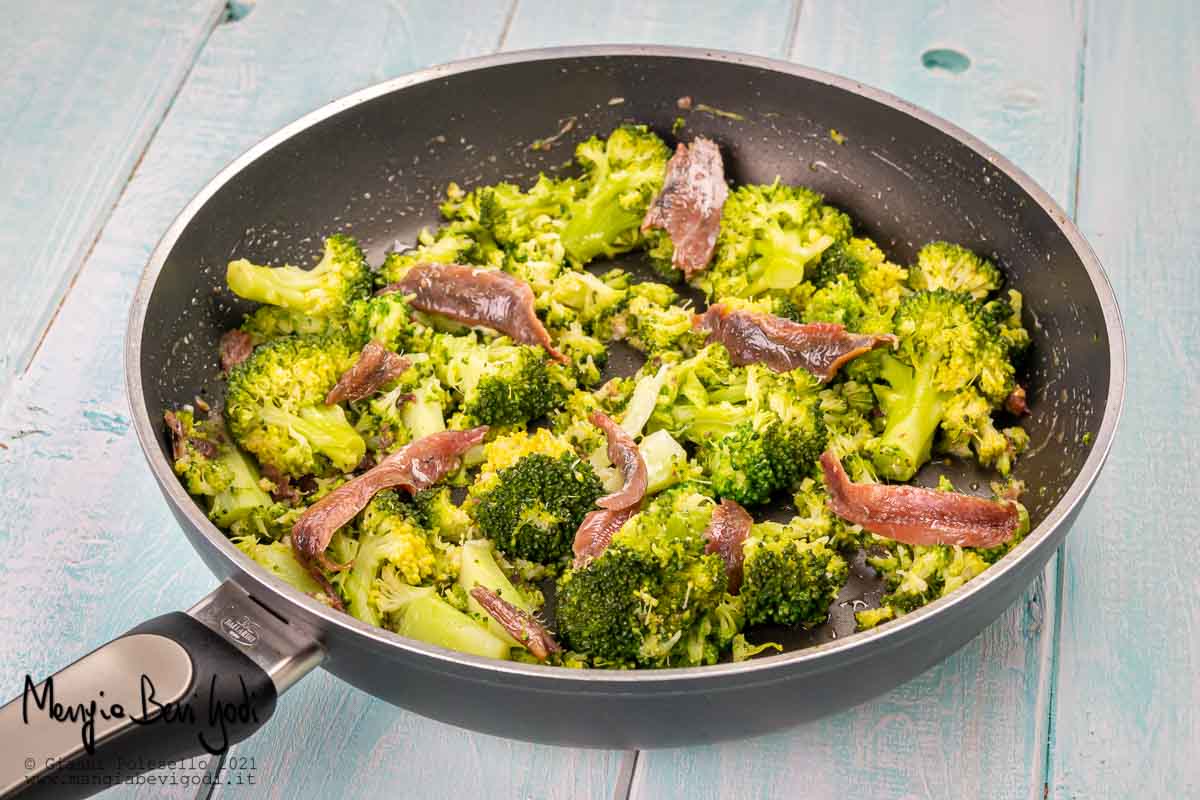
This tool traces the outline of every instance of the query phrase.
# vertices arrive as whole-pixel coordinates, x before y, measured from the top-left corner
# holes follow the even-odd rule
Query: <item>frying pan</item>
[[[0,710],[0,736],[27,744],[0,755],[0,789],[79,796],[98,788],[50,784],[72,770],[109,777],[141,771],[129,758],[177,759],[240,740],[265,723],[279,695],[318,664],[365,691],[422,715],[490,734],[561,745],[613,748],[682,746],[767,733],[846,708],[893,688],[947,657],[993,621],[1022,593],[1063,539],[1106,458],[1121,410],[1125,376],[1124,334],[1111,287],[1093,253],[1061,208],[1024,173],[967,133],[890,95],[840,77],[766,58],[681,48],[618,46],[551,49],[486,57],[433,68],[368,88],[315,111],[265,140],[224,169],[178,216],[155,249],[133,300],[124,355],[133,422],[149,465],[185,535],[222,584],[190,610],[150,620],[53,676],[56,702],[123,703],[126,716],[95,720],[93,754],[83,746],[78,723],[51,720],[42,683]],[[447,183],[527,182],[540,172],[562,170],[576,142],[629,121],[647,122],[668,140],[679,116],[686,118],[681,138],[706,135],[721,144],[730,178],[739,183],[782,181],[809,185],[846,211],[898,262],[907,263],[921,244],[937,238],[960,242],[997,260],[1024,297],[1033,346],[1023,376],[1034,414],[1025,421],[1033,443],[1014,473],[1027,484],[1033,531],[1011,554],[963,588],[911,614],[868,632],[854,633],[853,609],[877,600],[879,589],[861,563],[825,625],[813,631],[779,631],[786,652],[741,663],[651,671],[577,670],[483,659],[409,640],[332,610],[269,575],[236,549],[186,493],[173,473],[162,412],[200,395],[219,400],[217,340],[247,309],[223,287],[224,264],[235,256],[268,263],[309,263],[320,250],[322,236],[343,230],[358,237],[374,262],[437,221],[436,204]],[[985,491],[989,475],[961,464],[935,463],[918,476],[927,484],[944,472],[959,486]],[[15,758],[29,751],[49,757],[31,770]],[[549,150],[529,145],[567,129]],[[132,723],[145,710],[155,722]],[[141,704],[150,682],[153,703]],[[676,102],[693,97],[690,112]]]

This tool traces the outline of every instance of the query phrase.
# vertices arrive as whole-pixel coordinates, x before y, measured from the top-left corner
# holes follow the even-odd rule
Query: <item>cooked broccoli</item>
[[[831,246],[851,238],[851,222],[846,214],[824,203],[822,196],[805,187],[776,184],[741,186],[732,192],[725,204],[712,266],[693,280],[711,299],[734,297],[750,298],[769,293],[786,296],[805,281],[807,269]]]
[[[190,408],[171,412],[182,430],[184,454],[174,461],[174,468],[190,493],[206,500],[209,518],[221,527],[229,529],[238,535],[275,539],[283,534],[286,526],[283,520],[290,510],[288,506],[274,501],[264,488],[270,486],[260,476],[257,468],[227,437],[219,420],[211,418],[197,422]]]
[[[530,434],[523,431],[498,438],[484,447],[486,461],[477,480],[470,488],[466,507],[484,536],[494,541],[505,554],[544,564],[554,564],[570,553],[575,532],[604,490],[592,467],[580,458],[568,442],[543,429]]]
[[[600,256],[611,257],[634,248],[642,242],[640,226],[650,204],[661,188],[670,152],[662,140],[645,126],[618,127],[607,139],[593,137],[578,145],[575,155],[584,172],[580,194],[568,206],[568,221],[562,232],[562,242],[572,260],[581,266]]]
[[[450,487],[446,485],[441,485],[422,490],[413,499],[418,518],[424,527],[451,541],[462,542],[473,538],[477,532],[472,519],[465,509],[453,502]]]
[[[430,352],[439,378],[444,385],[453,391],[458,401],[459,417],[450,427],[471,427],[482,424],[499,426],[523,423],[541,418],[561,402],[575,386],[569,367],[550,362],[542,347],[512,344],[506,337],[485,341],[475,332],[461,336],[442,334],[435,337]]]
[[[982,572],[1017,545],[1027,534],[1030,528],[1030,519],[1025,506],[1018,504],[1020,520],[1016,533],[1006,542],[993,548],[982,549],[945,545],[915,546],[873,537],[872,551],[883,549],[883,553],[868,554],[867,561],[883,578],[887,591],[881,600],[880,608],[857,612],[856,617],[860,629],[865,629],[906,614],[953,591]],[[953,486],[943,485],[942,490],[954,491]]]
[[[753,525],[744,545],[744,576],[740,594],[745,605],[747,624],[773,623],[810,626],[824,623],[829,609],[848,577],[848,565],[825,535],[814,536],[812,521],[799,517],[790,523],[764,522]]]
[[[349,421],[341,407],[325,405],[324,398],[343,372],[353,364],[357,351],[345,337],[329,334],[317,336],[296,336],[277,339],[255,349],[248,359],[234,368],[229,375],[225,415],[235,441],[265,464],[270,464],[288,475],[299,477],[310,474],[325,475],[331,471],[350,472],[359,464],[366,452],[365,442]]]
[[[431,586],[416,587],[406,583],[394,568],[385,565],[371,593],[372,600],[388,618],[389,627],[403,636],[469,654],[499,659],[510,659],[512,645],[491,632],[486,623],[458,609],[444,598]]]
[[[919,291],[932,291],[941,289],[968,294],[975,300],[982,300],[991,292],[1000,288],[1004,278],[995,265],[962,246],[942,241],[926,244],[918,253],[916,263],[909,271],[909,287]]]
[[[357,543],[352,552],[352,567],[335,577],[345,598],[348,612],[359,619],[375,625],[381,625],[380,609],[373,597],[374,585],[385,565],[391,566],[399,579],[410,585],[418,585],[434,577],[439,571],[439,559],[433,535],[419,524],[415,510],[411,504],[401,499],[394,490],[386,490],[376,495],[359,516]]]
[[[283,541],[260,542],[253,534],[232,539],[234,544],[244,553],[277,577],[304,593],[315,596],[324,595],[325,589],[296,558],[294,550],[290,543]]]
[[[994,406],[972,387],[956,393],[947,401],[937,446],[940,451],[963,458],[970,457],[972,453],[981,465],[994,468],[1003,476],[1007,477],[1011,471],[1014,457],[1024,449],[1028,439],[1021,428],[997,429],[992,416]]]
[[[531,615],[537,612],[540,601],[540,595],[535,599],[515,586],[498,563],[491,543],[487,540],[477,539],[464,544],[461,553],[461,567],[457,582],[467,596],[467,606],[472,613],[487,621],[488,628],[494,635],[506,641],[512,646],[521,646],[504,627],[489,615],[486,610],[468,593],[478,585],[490,590],[511,604]]]
[[[880,249],[870,239],[854,238],[847,242],[835,244],[825,251],[815,269],[812,281],[816,289],[804,303],[803,320],[807,322],[832,322],[842,324],[852,331],[872,333],[891,333],[892,318],[901,299],[908,291],[904,284],[908,273],[903,268],[888,261]]]
[[[649,355],[671,351],[691,355],[703,345],[706,334],[693,330],[693,312],[690,307],[676,304],[677,294],[667,286],[654,283],[642,283],[631,288],[627,314],[627,339],[630,344]]]
[[[758,365],[734,367],[729,364],[727,350],[715,343],[674,367],[670,379],[677,393],[661,393],[650,423],[698,446],[697,458],[718,497],[729,498],[748,505],[765,503],[778,491],[789,488],[812,466],[826,445],[825,423],[818,411],[818,396],[800,371],[780,375]]]
[[[352,237],[339,234],[326,238],[323,257],[315,267],[308,270],[292,266],[272,267],[255,265],[244,258],[230,262],[227,271],[227,282],[231,290],[242,298],[279,307],[291,313],[315,317],[327,317],[343,314],[353,301],[366,298],[371,292],[372,276],[362,251]]]
[[[554,327],[565,327],[574,322],[580,323],[586,332],[605,341],[618,338],[625,333],[618,323],[621,314],[629,302],[628,276],[618,268],[600,278],[586,271],[566,270],[539,301],[547,310],[547,323]]]
[[[711,517],[714,502],[687,483],[659,494],[615,535],[609,547],[586,566],[566,571],[557,583],[557,627],[566,647],[588,654],[597,666],[686,666],[715,663],[722,652],[726,652],[745,621],[741,601],[726,594],[725,566],[720,556],[706,553],[703,533]]]
[[[929,458],[934,437],[954,394],[974,386],[984,398],[998,407],[1013,387],[1014,370],[1006,346],[981,313],[981,306],[968,295],[939,290],[914,293],[903,300],[896,312],[895,329],[901,340],[898,353],[882,355],[880,382],[874,386],[880,405],[886,416],[886,428],[874,447],[873,461],[880,475],[893,480],[909,480]]]
[[[499,266],[503,258],[502,253],[477,224],[455,221],[434,231],[422,230],[412,248],[388,253],[375,277],[377,286],[383,286],[400,281],[414,265],[426,263],[451,263]]]

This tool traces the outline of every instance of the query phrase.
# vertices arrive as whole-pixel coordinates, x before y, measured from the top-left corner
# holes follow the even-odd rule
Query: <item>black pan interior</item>
[[[224,289],[224,264],[235,256],[265,263],[313,263],[324,236],[341,230],[359,238],[376,264],[388,250],[411,244],[422,227],[438,224],[437,204],[450,180],[468,186],[505,180],[525,184],[542,171],[566,170],[575,143],[625,122],[648,123],[673,144],[672,126],[683,117],[682,140],[703,134],[720,142],[731,179],[738,183],[780,180],[811,186],[844,210],[899,263],[907,263],[922,244],[933,239],[954,240],[996,259],[1026,299],[1025,321],[1034,341],[1022,378],[1029,392],[1033,414],[1024,421],[1033,443],[1014,473],[1028,484],[1027,503],[1035,526],[1065,493],[1087,457],[1107,399],[1108,349],[1101,306],[1079,258],[1055,223],[1009,176],[953,136],[891,107],[818,81],[737,63],[680,57],[626,55],[567,57],[503,65],[436,78],[355,105],[304,130],[252,162],[217,191],[187,226],[167,258],[149,302],[141,350],[144,398],[151,418],[198,395],[219,398],[217,340],[247,309]],[[813,631],[779,633],[791,648],[852,633],[852,610],[877,599],[879,587],[861,563],[827,624]],[[927,484],[944,472],[963,490],[984,492],[994,476],[958,462],[929,464],[919,478]],[[632,371],[637,359],[614,350],[613,370]],[[547,151],[529,145],[560,131],[571,128]],[[677,100],[692,97],[692,111],[680,111]],[[620,262],[637,271],[637,257]],[[830,129],[846,137],[839,145]]]

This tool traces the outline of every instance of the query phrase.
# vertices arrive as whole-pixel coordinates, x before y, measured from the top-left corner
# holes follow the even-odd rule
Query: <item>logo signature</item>
[[[253,647],[259,639],[259,626],[246,615],[239,618],[226,617],[221,620],[221,626],[226,635],[236,642],[247,647]]]

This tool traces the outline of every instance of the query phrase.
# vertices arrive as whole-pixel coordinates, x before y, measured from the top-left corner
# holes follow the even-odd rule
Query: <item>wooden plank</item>
[[[611,0],[607,2],[554,2],[550,0],[519,0],[505,43],[505,50],[564,45],[608,43],[661,43],[740,50],[779,56],[786,51],[799,2],[778,0],[709,3],[699,14],[695,4],[681,1]]]
[[[120,3],[72,3],[70,10],[36,3],[6,3],[4,24],[0,29],[0,176],[0,253],[0,281],[5,287],[0,303],[0,406],[13,377],[27,364],[62,295],[81,264],[199,50],[224,11],[224,0],[140,0]]]
[[[735,798],[801,796],[806,798],[879,797],[990,798],[1042,796],[1053,638],[1054,563],[1024,598],[976,640],[941,665],[878,700],[795,731],[735,744],[641,754],[633,788],[635,797]],[[1082,40],[1082,21],[1076,5],[1023,0],[998,7],[934,2],[804,4],[790,55],[793,60],[847,75],[893,92],[958,123],[1014,159],[1063,203],[1071,199],[1076,132],[1077,56]],[[967,56],[971,65],[961,73],[923,66],[922,55],[930,49],[950,49]]]
[[[0,423],[0,550],[0,697],[16,696],[26,673],[45,674],[150,616],[187,607],[216,584],[187,544],[147,472],[130,425],[123,389],[121,359],[124,319],[134,284],[156,241],[177,211],[224,164],[266,134],[322,103],[363,86],[428,64],[490,51],[498,44],[509,7],[448,1],[337,4],[297,0],[287,3],[257,3],[241,21],[217,28],[141,162],[28,371],[19,377]],[[288,692],[270,725],[235,751],[254,760],[254,786],[221,786],[219,796],[310,797],[320,786],[328,796],[370,796],[416,791],[423,797],[604,796],[615,780],[621,754],[599,751],[575,753],[478,736],[419,718],[361,694],[322,673]],[[158,788],[112,790],[110,796],[164,797]],[[166,787],[166,797],[193,797],[196,787]]]
[[[1200,226],[1195,214],[1200,168],[1194,156],[1200,144],[1200,99],[1195,88],[1200,71],[1200,9],[1193,2],[1092,4],[1089,17],[1079,184],[1079,221],[1114,283],[1127,328],[1129,367],[1125,416],[1110,460],[1064,551],[1060,638],[1050,758],[1050,798],[1118,797],[1179,798],[1200,796],[1200,678],[1200,583],[1195,566],[1200,559],[1200,539],[1182,509],[1200,495],[1200,393],[1200,282],[1195,253]]]

